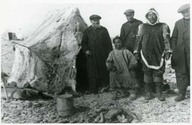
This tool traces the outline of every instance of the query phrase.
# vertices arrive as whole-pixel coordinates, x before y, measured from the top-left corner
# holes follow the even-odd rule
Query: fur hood
[[[157,11],[153,8],[152,8],[150,9],[149,9],[145,16],[147,23],[151,25],[155,25],[155,24],[159,23],[159,15]],[[151,12],[155,13],[157,17],[157,21],[153,24],[151,24],[147,18],[148,13],[150,13]]]

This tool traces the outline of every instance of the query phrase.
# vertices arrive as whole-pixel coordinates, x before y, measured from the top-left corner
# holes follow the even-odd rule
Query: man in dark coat
[[[96,93],[98,92],[99,88],[104,87],[106,87],[109,83],[109,73],[105,64],[108,55],[112,49],[112,45],[110,37],[107,29],[104,27],[100,25],[100,21],[101,17],[97,15],[93,15],[89,17],[92,25],[87,28],[84,32],[82,40],[82,48],[85,53],[87,57],[87,67],[88,71],[89,87],[90,91]]]
[[[138,20],[134,18],[134,12],[135,14],[134,10],[130,9],[129,9],[124,12],[124,13],[127,19],[127,22],[124,23],[121,28],[120,37],[123,41],[124,46],[130,51],[133,53],[134,49],[135,42],[136,36],[138,30],[138,26],[143,23],[141,22],[143,21]]]
[[[171,46],[173,50],[172,63],[172,68],[174,68],[176,72],[176,74],[177,86],[179,90],[179,94],[175,99],[176,102],[181,101],[185,99],[186,90],[187,88],[190,84],[190,5],[188,4],[186,4],[179,8],[178,13],[181,13],[183,16],[183,18],[179,20],[175,23],[175,25],[172,36]]]
[[[123,43],[124,47],[125,47],[130,51],[133,53],[135,44],[136,36],[138,30],[138,26],[143,23],[142,22],[142,21],[135,19],[134,16],[135,11],[131,9],[129,9],[124,12],[124,13],[127,19],[127,22],[124,23],[121,28],[120,37],[123,41]],[[139,80],[140,88],[143,88],[144,85],[143,78],[144,75],[142,69],[142,64],[140,60],[136,57],[138,64],[136,70],[135,68],[136,74],[136,78]]]
[[[153,8],[151,8],[147,13],[146,15],[147,23],[146,23],[139,25],[138,33],[137,38],[137,42],[136,47],[134,53],[136,54],[141,53],[142,62],[143,64],[144,78],[146,93],[145,99],[148,100],[152,99],[152,86],[153,82],[155,83],[156,91],[158,95],[158,99],[163,102],[165,99],[162,95],[163,80],[163,76],[165,68],[165,62],[164,58],[168,59],[170,55],[171,49],[170,51],[169,39],[169,35],[170,31],[168,25],[164,23],[159,22],[159,17],[157,11]]]

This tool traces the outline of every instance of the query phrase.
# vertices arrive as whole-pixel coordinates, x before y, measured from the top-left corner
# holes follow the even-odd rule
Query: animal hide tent
[[[81,41],[83,32],[87,27],[87,26],[80,14],[79,10],[76,8],[66,8],[61,10],[57,10],[49,14],[38,28],[34,31],[35,32],[20,44],[15,44],[15,58],[10,76],[7,83],[16,83],[18,87],[22,88],[30,85],[32,87],[40,91],[44,91],[52,93],[57,92],[61,92],[65,87],[70,86],[75,92],[76,80],[76,68],[75,66],[76,56],[81,48],[79,45]]]

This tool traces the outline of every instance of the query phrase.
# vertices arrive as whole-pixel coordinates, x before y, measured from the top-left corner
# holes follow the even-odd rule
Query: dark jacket
[[[186,73],[189,69],[190,51],[190,20],[180,19],[175,24],[175,25],[172,36],[171,41],[171,46],[173,50],[172,61],[171,59],[172,68],[173,68],[179,73]]]
[[[171,39],[171,48],[174,50],[176,46],[181,45],[179,44],[183,44],[183,36],[186,29],[187,31],[188,27],[190,30],[190,20],[189,20],[182,19],[178,20],[175,24]],[[188,37],[190,37],[189,35]]]
[[[122,38],[123,44],[127,49],[133,53],[134,49],[135,42],[136,36],[138,30],[138,26],[143,23],[142,22],[142,21],[135,19],[132,20],[134,21],[128,22],[128,21],[122,25],[120,35],[121,40]]]

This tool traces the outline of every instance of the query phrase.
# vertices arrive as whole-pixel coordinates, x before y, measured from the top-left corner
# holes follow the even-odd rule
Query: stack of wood
[[[109,109],[103,108],[98,111],[89,113],[84,116],[83,116],[78,120],[74,122],[78,123],[85,123],[83,122],[88,123],[131,123],[134,119],[139,121],[139,120],[135,114],[131,112],[131,110],[119,107],[115,107],[117,108],[111,108]]]

